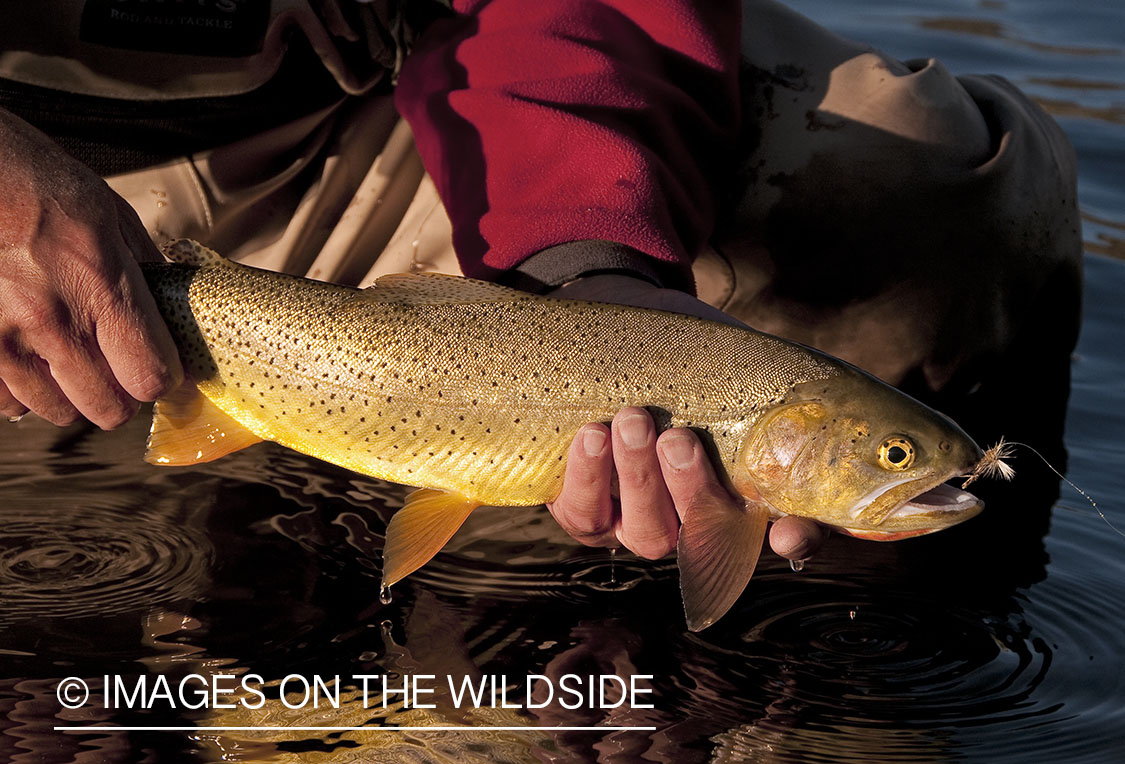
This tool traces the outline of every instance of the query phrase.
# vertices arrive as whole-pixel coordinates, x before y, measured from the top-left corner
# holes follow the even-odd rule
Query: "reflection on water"
[[[1039,52],[1071,56],[1117,56],[1125,52],[1119,48],[1053,44],[1020,37],[1002,23],[995,20],[976,17],[936,17],[919,19],[918,24],[922,29],[1000,39],[1009,44],[1026,47]]]
[[[1093,238],[1088,237],[1084,244],[1086,251],[1094,253],[1114,257],[1121,260],[1125,260],[1125,222],[1117,222],[1088,213],[1083,213],[1082,217],[1086,230],[1091,231]]]
[[[1043,85],[1055,88],[1073,90],[1101,90],[1112,91],[1125,90],[1125,84],[1107,81],[1091,80],[1086,80],[1070,77],[1029,77],[1028,81],[1037,85]]]
[[[1040,96],[1035,101],[1056,119],[1070,117],[1099,120],[1114,124],[1125,124],[1125,105],[1102,107],[1090,107],[1074,100],[1053,99]]]
[[[1125,720],[1125,679],[1118,668],[1125,643],[1125,545],[1078,496],[1069,492],[1027,452],[1017,452],[1015,484],[980,484],[989,509],[969,524],[929,537],[888,545],[837,538],[799,574],[767,555],[745,596],[718,625],[698,635],[686,632],[673,566],[574,546],[542,510],[481,510],[441,556],[400,585],[387,605],[377,597],[383,527],[406,493],[266,443],[199,468],[157,469],[140,462],[147,423],[143,417],[111,434],[80,427],[57,430],[32,418],[0,428],[0,762],[632,762],[1121,761],[1120,732]],[[993,15],[992,37],[918,25],[894,5],[809,2],[796,7],[906,58],[940,47],[949,68],[981,54],[975,45],[1001,46],[1003,73],[1043,98],[1079,104],[1061,119],[1079,149],[1087,251],[1122,255],[1125,155],[1121,121],[1100,116],[1119,108],[1125,73],[1118,56],[1098,59],[1072,52],[1074,15],[1046,24],[1033,3],[982,3],[980,13]],[[1065,454],[1051,434],[1058,424],[1045,386],[1053,368],[1033,336],[1004,379],[954,411],[987,443],[1002,433],[1034,444],[1093,496],[1115,524],[1125,526],[1125,359],[1121,354],[1125,264],[1090,254],[1083,336],[1073,359]],[[440,685],[448,677],[506,677],[514,704],[533,707],[563,675],[647,676],[654,708],[472,708],[458,705]],[[174,683],[194,674],[214,682],[219,676],[262,677],[262,706],[191,710],[157,702],[148,710],[106,710],[105,675]],[[434,709],[405,709],[397,697],[364,705],[352,675],[435,676]],[[154,726],[366,726],[370,731],[56,733],[55,724],[100,724]],[[342,676],[340,708],[289,708],[280,683],[291,674]],[[402,731],[391,727],[463,726],[653,726],[656,731]],[[64,676],[87,680],[91,700],[78,710],[63,710],[54,693]],[[923,17],[947,20],[966,13],[932,1]],[[844,6],[856,18],[882,20],[868,31],[847,28]],[[902,35],[923,33],[915,50],[896,49]],[[1109,47],[1092,23],[1089,50]],[[1016,38],[1043,41],[1050,51],[1033,49]]]

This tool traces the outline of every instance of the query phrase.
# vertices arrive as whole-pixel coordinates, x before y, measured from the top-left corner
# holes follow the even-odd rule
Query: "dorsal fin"
[[[382,276],[352,299],[415,305],[460,304],[490,302],[503,302],[530,297],[527,293],[488,282],[443,274],[429,273],[400,273]]]
[[[248,430],[206,398],[192,382],[186,381],[180,387],[158,400],[154,407],[152,425],[144,458],[149,463],[164,466],[181,466],[211,461],[263,440]]]
[[[170,261],[187,265],[204,266],[226,264],[231,262],[216,252],[191,239],[182,238],[168,242],[161,247],[162,254]]]

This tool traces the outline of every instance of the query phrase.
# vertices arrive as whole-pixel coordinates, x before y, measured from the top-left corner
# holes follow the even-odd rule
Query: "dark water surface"
[[[78,426],[59,431],[32,418],[0,429],[0,761],[31,762],[741,762],[1125,762],[1125,541],[1079,496],[1021,452],[1016,484],[982,486],[989,510],[967,525],[935,536],[888,545],[836,539],[799,574],[769,554],[734,612],[699,636],[685,631],[673,567],[570,545],[545,514],[532,510],[482,510],[439,558],[379,602],[378,576],[382,526],[405,492],[266,443],[198,469],[157,469],[141,462],[147,417],[110,434]],[[1125,261],[1125,8],[1090,2],[809,2],[793,4],[826,25],[905,57],[936,55],[954,72],[998,71],[1029,91],[1057,116],[1078,148],[1087,257],[1085,314],[1066,422],[1067,476],[1096,498],[1106,517],[1125,528]],[[524,703],[524,677],[540,673],[556,684],[565,675],[646,676],[651,709],[469,708],[439,691],[428,698],[439,708],[403,710],[400,698],[372,693],[365,708],[356,682],[345,681],[338,708],[301,706],[300,693],[281,696],[276,685],[287,676],[415,675],[440,691],[449,677],[507,681],[510,701]],[[102,679],[177,685],[222,685],[221,676],[260,677],[261,707],[238,703],[248,694],[219,695],[210,709],[190,710],[183,701],[125,702]],[[278,727],[465,725],[500,727],[610,725],[656,727],[650,731],[280,731]],[[123,726],[270,727],[274,731],[58,732],[53,726],[99,724]],[[1037,378],[1027,374],[1018,411],[999,425],[1009,434],[1035,430]],[[67,676],[86,681],[91,694],[81,709],[63,710],[56,692]]]

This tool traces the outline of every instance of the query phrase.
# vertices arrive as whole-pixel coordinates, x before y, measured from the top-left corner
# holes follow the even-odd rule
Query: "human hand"
[[[624,408],[615,416],[609,428],[597,422],[581,427],[570,447],[562,492],[548,507],[560,526],[579,542],[592,546],[624,546],[640,556],[655,560],[675,550],[680,521],[693,503],[718,502],[741,508],[745,501],[734,495],[720,481],[697,436],[690,429],[674,428],[657,435],[653,419],[643,408]],[[555,290],[550,296],[572,299],[583,299],[656,308],[742,325],[737,320],[683,292],[659,288],[644,281],[621,275],[602,275],[583,279]],[[786,516],[772,524],[769,543],[776,553],[789,559],[804,559],[814,554],[827,537],[827,530],[807,518]],[[615,502],[610,490],[615,466],[618,479],[620,502]]]
[[[124,423],[136,412],[140,401],[151,401],[178,385],[183,374],[176,348],[141,275],[137,260],[160,260],[159,254],[133,210],[98,177],[28,124],[0,109],[0,251],[0,413],[14,418],[31,411],[60,426],[84,417],[106,430]]]

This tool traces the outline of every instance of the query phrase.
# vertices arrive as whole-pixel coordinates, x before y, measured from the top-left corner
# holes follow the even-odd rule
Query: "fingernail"
[[[695,458],[695,448],[693,439],[685,435],[669,435],[659,442],[661,452],[669,465],[676,469],[682,469],[692,464]]]
[[[649,432],[647,417],[641,414],[631,414],[620,420],[618,427],[623,443],[628,447],[634,449],[643,447],[647,444]]]
[[[606,433],[600,429],[594,428],[590,428],[583,431],[582,438],[582,443],[583,449],[587,456],[594,457],[600,456],[604,451],[606,443]]]

